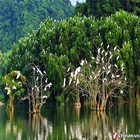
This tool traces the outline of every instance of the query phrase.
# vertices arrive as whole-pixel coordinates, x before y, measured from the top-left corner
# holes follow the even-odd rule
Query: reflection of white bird
[[[16,71],[14,72],[18,74],[17,75],[16,79],[18,79],[20,76],[20,71]]]
[[[49,97],[45,95],[43,96],[42,97],[42,98],[46,98]]]
[[[4,88],[8,90],[7,95],[10,93],[10,88],[8,87]]]
[[[66,78],[64,78],[63,86],[61,87],[65,87],[66,82]]]
[[[12,89],[17,89],[16,86],[12,86]]]

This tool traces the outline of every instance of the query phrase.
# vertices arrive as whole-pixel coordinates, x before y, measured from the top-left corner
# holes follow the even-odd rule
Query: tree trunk
[[[7,110],[12,111],[14,110],[13,103],[13,99],[12,95],[9,95],[9,102],[8,106],[6,110],[9,111]]]

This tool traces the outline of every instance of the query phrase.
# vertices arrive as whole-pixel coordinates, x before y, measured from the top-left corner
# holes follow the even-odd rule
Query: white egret
[[[16,79],[18,79],[20,76],[20,71],[16,71],[14,72],[18,74],[17,75]]]
[[[120,93],[123,94],[123,90],[120,90]]]
[[[112,74],[112,78],[115,78],[114,74]]]
[[[5,87],[6,90],[8,90],[7,95],[10,93],[10,87]]]
[[[68,73],[70,69],[70,66],[67,71]]]
[[[74,75],[73,72],[71,72],[71,76],[73,79]]]
[[[102,50],[101,54],[103,54],[104,50]]]
[[[116,60],[120,59],[119,58],[119,56],[117,56]]]
[[[44,72],[43,70],[44,74],[46,74],[45,70]]]
[[[117,47],[116,45],[114,48],[114,52],[117,48]]]
[[[46,98],[49,97],[45,95],[43,96],[42,97],[42,98]]]
[[[96,58],[92,57],[93,60]]]
[[[126,76],[125,78],[125,82],[127,80]]]
[[[17,89],[16,86],[12,86],[12,89]]]
[[[85,60],[81,60],[80,66],[81,64],[83,67],[84,61]]]
[[[66,82],[66,78],[64,78],[63,86],[61,87],[65,87]]]
[[[69,86],[71,84],[72,80],[71,78],[69,81]]]
[[[45,83],[47,83],[48,78],[46,78]]]
[[[107,73],[107,76],[110,72],[110,69]]]
[[[106,52],[105,55],[106,57],[108,54],[108,52]]]
[[[109,46],[109,44],[107,47],[108,50]]]
[[[102,47],[103,43],[103,41],[101,44]]]
[[[8,86],[7,82],[6,85],[7,86]]]
[[[121,84],[121,80],[120,82],[117,84]]]
[[[14,84],[14,79],[12,81]]]
[[[117,78],[121,76],[120,75],[116,75]]]
[[[38,81],[38,77],[37,75],[36,81]]]
[[[99,74],[101,72],[101,68],[98,72]]]
[[[115,64],[114,64],[117,69],[119,67]]]
[[[42,75],[44,74],[38,69],[40,68],[37,68],[37,72],[38,72]]]

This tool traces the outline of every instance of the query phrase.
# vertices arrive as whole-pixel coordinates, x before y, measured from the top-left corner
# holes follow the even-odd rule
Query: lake
[[[84,105],[80,107],[70,106],[42,106],[42,115],[32,115],[34,114],[28,115],[28,106],[18,105],[14,106],[14,112],[5,112],[5,105],[0,107],[0,140],[109,140],[113,139],[113,133],[114,132],[117,132],[118,135],[115,134],[114,137],[117,136],[119,140],[119,134],[123,133],[123,137],[126,134],[133,134],[131,135],[138,134],[135,136],[139,136],[140,132],[140,111],[139,107],[135,104],[115,104],[111,109],[107,108],[106,112],[100,112],[90,111],[89,105]],[[125,138],[130,139],[131,138]]]

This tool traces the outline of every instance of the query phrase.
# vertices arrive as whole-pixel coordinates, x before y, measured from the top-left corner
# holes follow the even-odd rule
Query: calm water
[[[42,114],[38,115],[28,114],[28,108],[23,106],[15,106],[13,113],[5,111],[5,106],[0,106],[0,140],[58,140],[109,140],[113,139],[113,132],[121,133],[126,134],[140,134],[140,117],[138,116],[139,112],[139,107],[134,104],[130,104],[128,105],[115,105],[110,111],[107,109],[106,113],[101,113],[91,112],[88,105],[79,107],[71,106],[44,106],[42,109]]]

